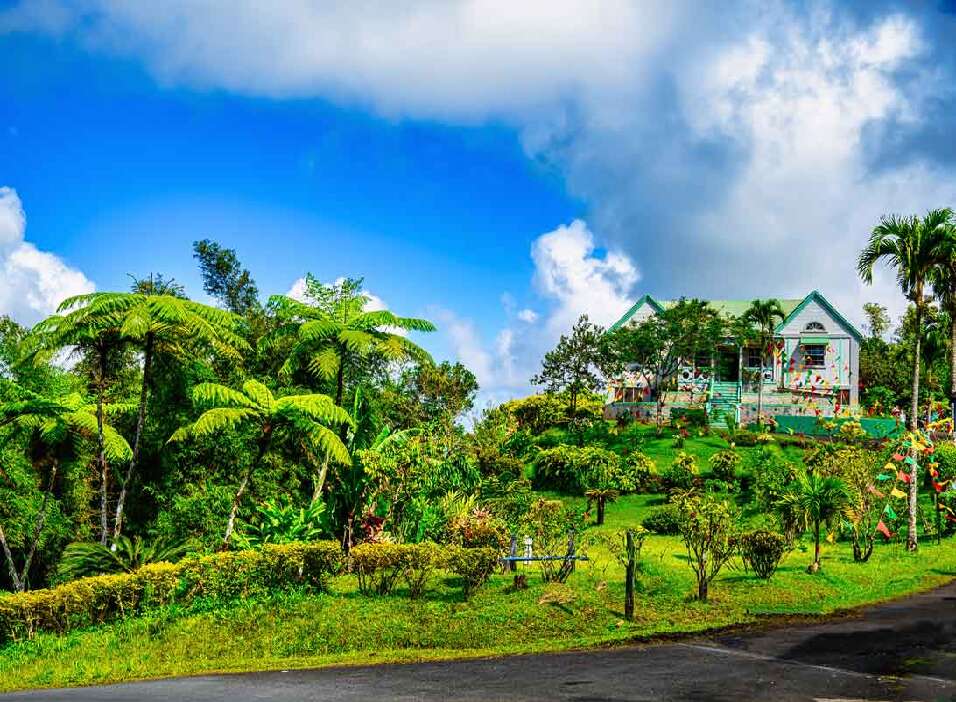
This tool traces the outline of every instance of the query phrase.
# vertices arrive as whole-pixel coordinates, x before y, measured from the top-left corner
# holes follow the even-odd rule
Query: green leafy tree
[[[542,370],[530,380],[534,384],[544,386],[549,393],[567,392],[569,402],[568,413],[572,420],[576,415],[578,397],[583,393],[595,392],[603,385],[601,371],[605,363],[605,357],[602,341],[605,329],[590,322],[587,315],[582,315],[574,325],[569,335],[562,335],[554,349],[546,353],[542,363]]]
[[[822,525],[841,513],[848,501],[847,486],[837,477],[820,475],[814,472],[799,475],[793,488],[783,495],[782,501],[802,514],[806,525],[812,529],[814,540],[814,559],[808,569],[810,573],[817,573],[821,567],[820,558],[820,529]]]
[[[884,261],[895,271],[898,284],[902,292],[914,307],[915,335],[912,362],[912,393],[909,426],[914,432],[918,426],[921,355],[921,329],[927,306],[926,291],[934,270],[943,258],[945,242],[952,227],[953,213],[949,208],[930,211],[922,218],[915,216],[903,217],[895,215],[884,216],[871,233],[867,244],[860,254],[857,265],[859,274],[864,282],[871,285],[876,264]],[[917,469],[914,462],[910,483],[908,505],[909,517],[907,541],[909,550],[915,550],[918,545],[916,528],[917,510]]]
[[[194,258],[198,261],[205,291],[220,302],[225,308],[240,316],[247,316],[261,310],[258,295],[258,288],[249,271],[242,267],[235,250],[226,248],[208,238],[193,243]]]
[[[82,454],[82,445],[95,438],[102,429],[104,452],[109,460],[128,461],[132,453],[128,443],[112,426],[98,421],[97,410],[76,393],[52,399],[43,397],[27,390],[18,389],[16,399],[0,403],[0,427],[7,430],[6,436],[0,438],[0,446],[18,436],[34,439],[43,446],[45,457],[40,463],[45,469],[46,476],[38,474],[38,479],[43,483],[41,504],[35,515],[32,527],[23,549],[24,555],[22,566],[18,569],[4,530],[0,525],[0,541],[11,581],[16,592],[28,588],[30,569],[43,533],[58,477],[61,460],[70,459]],[[0,465],[0,474],[7,475]]]
[[[350,371],[374,355],[386,362],[412,360],[422,363],[432,363],[428,353],[401,333],[411,331],[430,332],[436,329],[428,320],[398,316],[387,310],[367,310],[370,298],[362,291],[362,279],[346,279],[332,285],[323,285],[310,275],[307,279],[306,303],[281,294],[272,296],[269,303],[277,318],[278,328],[263,341],[266,347],[279,346],[284,340],[289,346],[288,355],[280,371],[282,377],[291,378],[295,372],[304,369],[320,379],[334,383],[334,400],[336,405],[342,405]]]
[[[757,410],[757,419],[759,427],[763,425],[762,405],[763,381],[769,347],[773,344],[777,325],[786,318],[778,300],[774,299],[761,300],[755,298],[743,316],[745,321],[755,329],[755,337],[761,353],[760,360],[760,374],[757,384],[758,397]]]
[[[950,382],[950,400],[951,416],[956,418],[956,224],[951,216],[948,225],[942,228],[942,240],[939,247],[939,259],[930,272],[929,278],[936,298],[947,317],[948,325],[948,339]]]
[[[182,441],[189,437],[212,437],[223,431],[245,427],[252,428],[256,436],[256,454],[243,469],[239,485],[234,496],[223,540],[223,548],[228,548],[242,498],[255,471],[259,470],[266,455],[278,440],[297,442],[306,441],[318,452],[328,456],[332,461],[345,464],[350,462],[348,450],[330,426],[348,425],[352,422],[347,412],[325,395],[319,394],[292,395],[276,398],[266,386],[256,380],[247,380],[239,391],[216,383],[201,383],[193,389],[194,403],[205,410],[197,420],[174,433],[169,441]]]
[[[679,513],[679,531],[688,555],[688,564],[694,572],[697,580],[697,599],[706,603],[709,593],[709,585],[736,552],[736,538],[738,531],[736,515],[730,504],[710,494],[702,495],[688,493],[678,497],[676,502]]]
[[[872,302],[868,302],[863,304],[863,309],[866,319],[865,328],[869,331],[870,339],[883,339],[891,326],[891,321],[886,307],[878,303]]]

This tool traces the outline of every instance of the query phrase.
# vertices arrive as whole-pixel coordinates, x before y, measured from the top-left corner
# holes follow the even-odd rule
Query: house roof
[[[776,331],[780,331],[809,304],[814,301],[821,305],[849,331],[858,341],[862,341],[862,335],[822,294],[815,290],[802,299],[777,299],[786,318],[778,326]],[[650,305],[658,312],[673,306],[678,301],[672,300],[657,300],[650,295],[645,294],[616,322],[609,328],[613,330],[627,323],[639,309],[646,304]],[[725,316],[739,317],[744,314],[751,304],[753,300],[706,300],[709,305]]]

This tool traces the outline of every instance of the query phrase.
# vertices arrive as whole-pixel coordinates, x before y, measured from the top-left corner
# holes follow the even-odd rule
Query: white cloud
[[[668,36],[679,13],[680,3],[644,4],[623,0],[549,0],[545,2],[513,2],[509,0],[429,0],[414,3],[369,0],[362,2],[319,2],[292,0],[264,5],[254,0],[167,0],[157,3],[122,0],[29,1],[0,16],[0,31],[36,29],[60,36],[75,32],[90,47],[141,58],[160,81],[222,88],[245,94],[278,97],[324,95],[338,100],[368,104],[385,113],[471,118],[512,114],[542,107],[577,91],[611,90],[631,77],[644,56],[654,52],[661,38]]]
[[[79,271],[71,268],[53,254],[39,250],[32,244],[25,241],[26,217],[16,191],[8,187],[0,187],[0,314],[9,315],[21,323],[30,324],[53,312],[62,300],[69,296],[94,291],[94,285]]]
[[[521,309],[517,314],[517,318],[521,321],[531,324],[535,323],[539,317],[538,313],[533,310],[529,308]]]
[[[568,225],[562,225],[553,231],[542,235],[533,242],[531,254],[535,265],[535,285],[545,298],[555,301],[557,305],[547,321],[551,331],[564,331],[582,314],[588,314],[594,322],[610,324],[632,304],[633,287],[640,277],[638,270],[630,258],[619,250],[609,250],[602,256],[597,253],[593,234],[583,220],[575,220]]]

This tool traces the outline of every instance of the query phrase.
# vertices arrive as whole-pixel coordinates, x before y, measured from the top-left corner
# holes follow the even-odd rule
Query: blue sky
[[[364,274],[368,289],[399,313],[431,316],[442,329],[425,342],[439,357],[460,358],[477,370],[488,400],[523,392],[543,350],[582,312],[608,324],[640,293],[723,297],[798,296],[818,287],[856,320],[862,302],[876,298],[897,312],[902,306],[887,275],[867,289],[854,278],[853,257],[880,214],[956,204],[956,150],[952,145],[954,16],[948,3],[668,3],[561,1],[515,4],[502,1],[316,3],[293,0],[269,8],[249,1],[136,3],[119,0],[0,0],[0,195],[0,311],[31,323],[76,289],[124,289],[129,275],[163,272],[202,294],[189,245],[207,236],[237,250],[265,293],[285,292],[308,271],[325,280]]]

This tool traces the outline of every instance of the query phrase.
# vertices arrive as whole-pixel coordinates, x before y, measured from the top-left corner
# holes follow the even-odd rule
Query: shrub
[[[758,530],[741,535],[740,546],[741,557],[745,564],[759,577],[763,579],[770,579],[775,572],[787,548],[785,538],[780,534],[765,530]]]
[[[568,554],[569,539],[583,529],[583,515],[572,507],[568,507],[558,500],[538,499],[532,506],[522,524],[522,532],[532,538],[534,553],[541,556],[562,557]],[[573,570],[574,561],[562,558],[556,558],[537,562],[544,582],[564,582]]]
[[[672,423],[679,422],[686,426],[697,428],[705,428],[709,425],[707,414],[704,408],[695,407],[675,408],[670,409],[670,418]]]
[[[691,455],[681,450],[675,458],[667,470],[663,473],[663,479],[667,488],[672,489],[680,489],[684,490],[692,488],[697,472],[696,459]]]
[[[658,486],[659,478],[656,473],[656,464],[641,451],[634,451],[622,460],[621,471],[621,485],[622,492],[655,492]]]
[[[675,535],[679,533],[680,519],[678,510],[676,505],[669,504],[652,510],[642,522],[642,526],[647,530],[657,534],[666,535]]]
[[[712,474],[715,479],[730,483],[734,482],[736,478],[736,469],[740,462],[740,456],[733,450],[728,449],[719,451],[711,456],[709,463]]]
[[[460,515],[452,520],[449,525],[450,540],[454,544],[470,548],[490,548],[498,552],[503,551],[508,545],[510,541],[505,523],[500,519],[496,518],[490,511],[483,509],[476,509],[469,513]]]
[[[472,548],[450,547],[447,552],[446,563],[447,569],[462,579],[463,592],[466,599],[470,597],[476,589],[488,581],[499,564],[499,554],[492,548]]]
[[[357,575],[359,591],[365,594],[385,595],[391,593],[405,569],[412,551],[417,546],[413,544],[396,544],[380,542],[360,544],[352,548],[350,555],[352,571]]]
[[[189,604],[197,597],[232,599],[303,585],[324,589],[328,577],[337,572],[341,563],[341,550],[335,541],[310,544],[272,545],[260,551],[225,552],[213,555],[186,559],[177,564],[159,563],[144,566],[130,573],[82,578],[51,589],[31,591],[0,597],[0,643],[29,637],[40,631],[63,633],[79,628],[104,623],[139,613],[148,608],[173,603]]]
[[[58,581],[67,581],[88,576],[131,572],[145,565],[163,562],[177,562],[187,553],[187,545],[180,543],[173,543],[161,538],[146,540],[136,536],[131,539],[120,535],[111,548],[96,542],[77,542],[69,544],[63,552],[56,575]]]
[[[586,490],[598,487],[630,492],[637,488],[622,468],[621,460],[615,452],[592,446],[579,447],[563,445],[540,451],[535,462],[534,481],[535,486],[540,489],[550,489],[566,493],[581,494]]]
[[[747,430],[737,430],[734,436],[734,445],[741,447],[753,447],[757,445],[757,436],[754,432]]]

